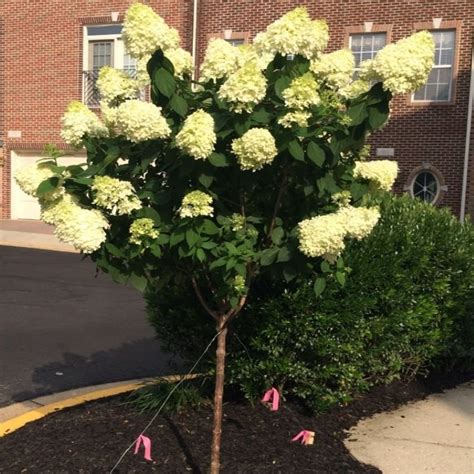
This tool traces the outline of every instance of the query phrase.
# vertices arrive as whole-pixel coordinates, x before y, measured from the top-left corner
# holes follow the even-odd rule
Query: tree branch
[[[198,298],[201,304],[206,311],[218,322],[219,318],[217,314],[212,310],[210,308],[207,304],[200,290],[196,280],[195,277],[192,277],[192,281],[193,287]]]
[[[289,167],[288,165],[284,170],[282,180],[277,197],[274,208],[272,216],[268,229],[266,237],[266,241],[267,245],[269,245],[272,233],[274,229],[277,215],[279,210],[282,198],[287,184]]]

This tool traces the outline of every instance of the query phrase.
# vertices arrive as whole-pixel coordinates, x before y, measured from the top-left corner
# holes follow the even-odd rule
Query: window
[[[445,184],[443,176],[439,170],[429,163],[423,163],[422,165],[416,168],[411,172],[403,189],[408,192],[414,198],[420,199],[428,203],[435,204],[439,204],[448,188]]]
[[[447,102],[445,101],[451,101],[455,45],[455,30],[443,30],[441,31],[433,31],[432,33],[435,44],[434,66],[430,73],[427,83],[413,95],[413,101]]]
[[[245,44],[245,39],[241,38],[237,39],[226,39],[227,42],[233,46],[237,47]]]
[[[353,53],[355,61],[355,77],[357,77],[360,70],[360,66],[363,61],[373,59],[377,53],[379,51],[385,46],[387,39],[387,33],[383,32],[379,32],[375,33],[354,33],[349,35],[349,47]]]
[[[424,201],[429,203],[433,203],[437,200],[440,186],[437,178],[435,174],[429,171],[421,171],[414,177],[412,185],[411,193],[413,197],[418,198]]]
[[[136,61],[126,51],[121,37],[122,25],[103,25],[101,26],[88,26],[84,27],[84,47],[83,76],[83,100],[89,107],[98,107],[100,104],[100,96],[96,85],[100,69],[104,66],[109,66],[123,70],[134,77],[136,73]]]

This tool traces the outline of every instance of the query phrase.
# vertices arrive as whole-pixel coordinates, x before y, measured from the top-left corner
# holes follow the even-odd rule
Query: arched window
[[[412,188],[411,193],[413,197],[422,199],[424,201],[430,203],[434,203],[437,199],[439,194],[440,188],[438,180],[436,176],[432,172],[428,171],[420,171],[415,177],[412,183]]]
[[[429,164],[425,163],[423,166],[416,168],[409,176],[407,185],[404,188],[412,197],[423,200],[425,202],[433,204],[439,203],[442,196],[447,189],[444,183],[443,177],[439,171]]]

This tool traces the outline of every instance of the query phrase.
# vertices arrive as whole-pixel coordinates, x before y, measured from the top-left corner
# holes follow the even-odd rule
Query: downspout
[[[193,64],[192,81],[196,80],[197,58],[197,38],[198,16],[198,6],[199,0],[193,0],[193,11],[192,34],[192,50]]]
[[[472,116],[474,97],[474,41],[472,46],[471,69],[471,76],[468,108],[466,132],[464,164],[462,188],[461,202],[460,217],[461,222],[463,222],[465,218],[466,210],[466,203],[467,187],[469,167],[470,144],[472,123]]]

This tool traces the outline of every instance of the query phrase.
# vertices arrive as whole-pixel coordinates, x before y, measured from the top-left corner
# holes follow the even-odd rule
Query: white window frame
[[[113,41],[112,67],[123,70],[124,68],[124,63],[125,47],[123,42],[121,33],[98,35],[93,35],[89,36],[88,31],[88,27],[115,26],[120,25],[116,23],[112,24],[88,25],[83,26],[83,58],[82,71],[89,71],[89,46],[90,42],[101,41]],[[86,100],[85,93],[85,80],[83,75],[82,88],[82,101],[84,104]]]
[[[416,104],[431,103],[451,103],[453,97],[454,79],[454,73],[455,69],[456,61],[457,33],[457,28],[443,28],[438,30],[430,30],[430,33],[435,33],[452,32],[454,36],[454,41],[452,50],[453,52],[452,57],[452,61],[450,65],[444,64],[437,65],[435,64],[433,65],[432,70],[439,69],[450,69],[451,75],[449,86],[448,97],[447,99],[415,99],[416,90],[411,96],[411,102]],[[422,86],[422,87],[426,87],[427,83]],[[437,87],[437,92],[439,84],[436,83]],[[441,48],[441,50],[446,49],[448,48]]]
[[[371,32],[353,32],[349,33],[349,48],[354,56],[354,53],[352,47],[353,36],[367,36],[372,35],[372,45],[371,49],[367,51],[362,52],[372,52],[372,60],[379,50],[375,51],[374,48],[374,35],[385,35],[385,41],[384,45],[381,49],[387,45],[388,35],[388,31],[373,31]],[[362,69],[356,66],[354,69],[354,74],[358,73]]]

